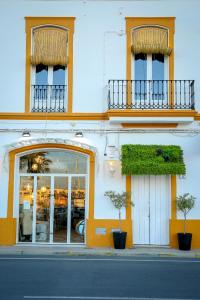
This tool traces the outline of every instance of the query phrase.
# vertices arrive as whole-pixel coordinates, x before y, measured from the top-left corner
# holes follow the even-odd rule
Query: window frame
[[[152,55],[154,54],[147,54],[147,76],[146,80],[153,80],[153,66],[152,61],[153,63]],[[167,56],[165,54],[164,57],[164,80],[168,80],[169,78],[169,60]],[[131,79],[132,77],[134,81],[135,79],[135,55],[133,55],[132,66],[132,74]]]
[[[68,68],[66,86],[67,84],[67,94],[66,113],[68,114],[72,113],[72,109],[73,105],[72,101],[73,91],[73,39],[74,29],[75,17],[25,17],[26,29],[26,62],[25,95],[25,113],[30,113],[36,115],[36,112],[31,112],[31,87],[33,74],[33,70],[31,64],[30,57],[31,59],[32,45],[33,41],[32,40],[32,34],[34,29],[38,27],[51,26],[65,28],[68,32],[68,54],[69,60],[66,70]],[[54,111],[52,114],[56,114]],[[57,114],[63,114],[62,112]],[[41,113],[44,114],[46,113]]]
[[[150,26],[161,27],[167,29],[168,29],[168,35],[169,47],[172,48],[172,52],[168,58],[168,80],[174,80],[174,43],[175,21],[175,17],[126,17],[126,51],[126,79],[129,80],[135,79],[133,77],[134,74],[132,68],[133,70],[133,56],[131,47],[132,45],[132,31],[138,27]],[[173,99],[170,98],[169,101],[170,104],[173,105]],[[128,97],[127,102],[129,105],[129,99]]]
[[[47,85],[54,85],[53,80],[53,75],[54,69],[53,71],[54,66],[47,66]],[[36,85],[36,66],[32,66],[31,79],[31,85]],[[65,83],[67,83],[67,67],[65,67]],[[55,84],[58,85],[63,85],[61,84]]]

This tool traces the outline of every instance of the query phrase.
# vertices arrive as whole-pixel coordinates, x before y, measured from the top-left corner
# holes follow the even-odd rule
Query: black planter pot
[[[126,245],[126,240],[127,232],[113,232],[113,236],[114,246],[115,249],[125,249]]]
[[[191,248],[192,234],[190,233],[179,233],[177,234],[178,238],[179,250],[190,250]]]

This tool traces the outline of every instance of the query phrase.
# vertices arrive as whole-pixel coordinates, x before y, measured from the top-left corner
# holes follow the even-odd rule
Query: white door
[[[134,244],[165,245],[169,245],[169,227],[170,205],[170,176],[132,176],[132,201],[134,202],[133,213],[133,240]]]

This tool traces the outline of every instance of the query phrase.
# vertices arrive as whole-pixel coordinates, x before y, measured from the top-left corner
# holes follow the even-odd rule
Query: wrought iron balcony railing
[[[194,80],[109,80],[108,85],[108,108],[111,109],[188,109],[195,110],[194,95]]]
[[[66,110],[66,102],[67,92],[66,94],[67,86],[65,85],[32,85],[32,94],[31,92],[32,98],[32,112],[65,112]]]

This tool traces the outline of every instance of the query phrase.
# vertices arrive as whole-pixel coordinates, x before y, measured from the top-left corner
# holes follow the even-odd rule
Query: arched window
[[[88,155],[77,151],[56,149],[43,149],[23,154],[19,159],[19,207],[18,230],[18,242],[61,243],[85,243],[85,225],[87,202],[88,163]]]

